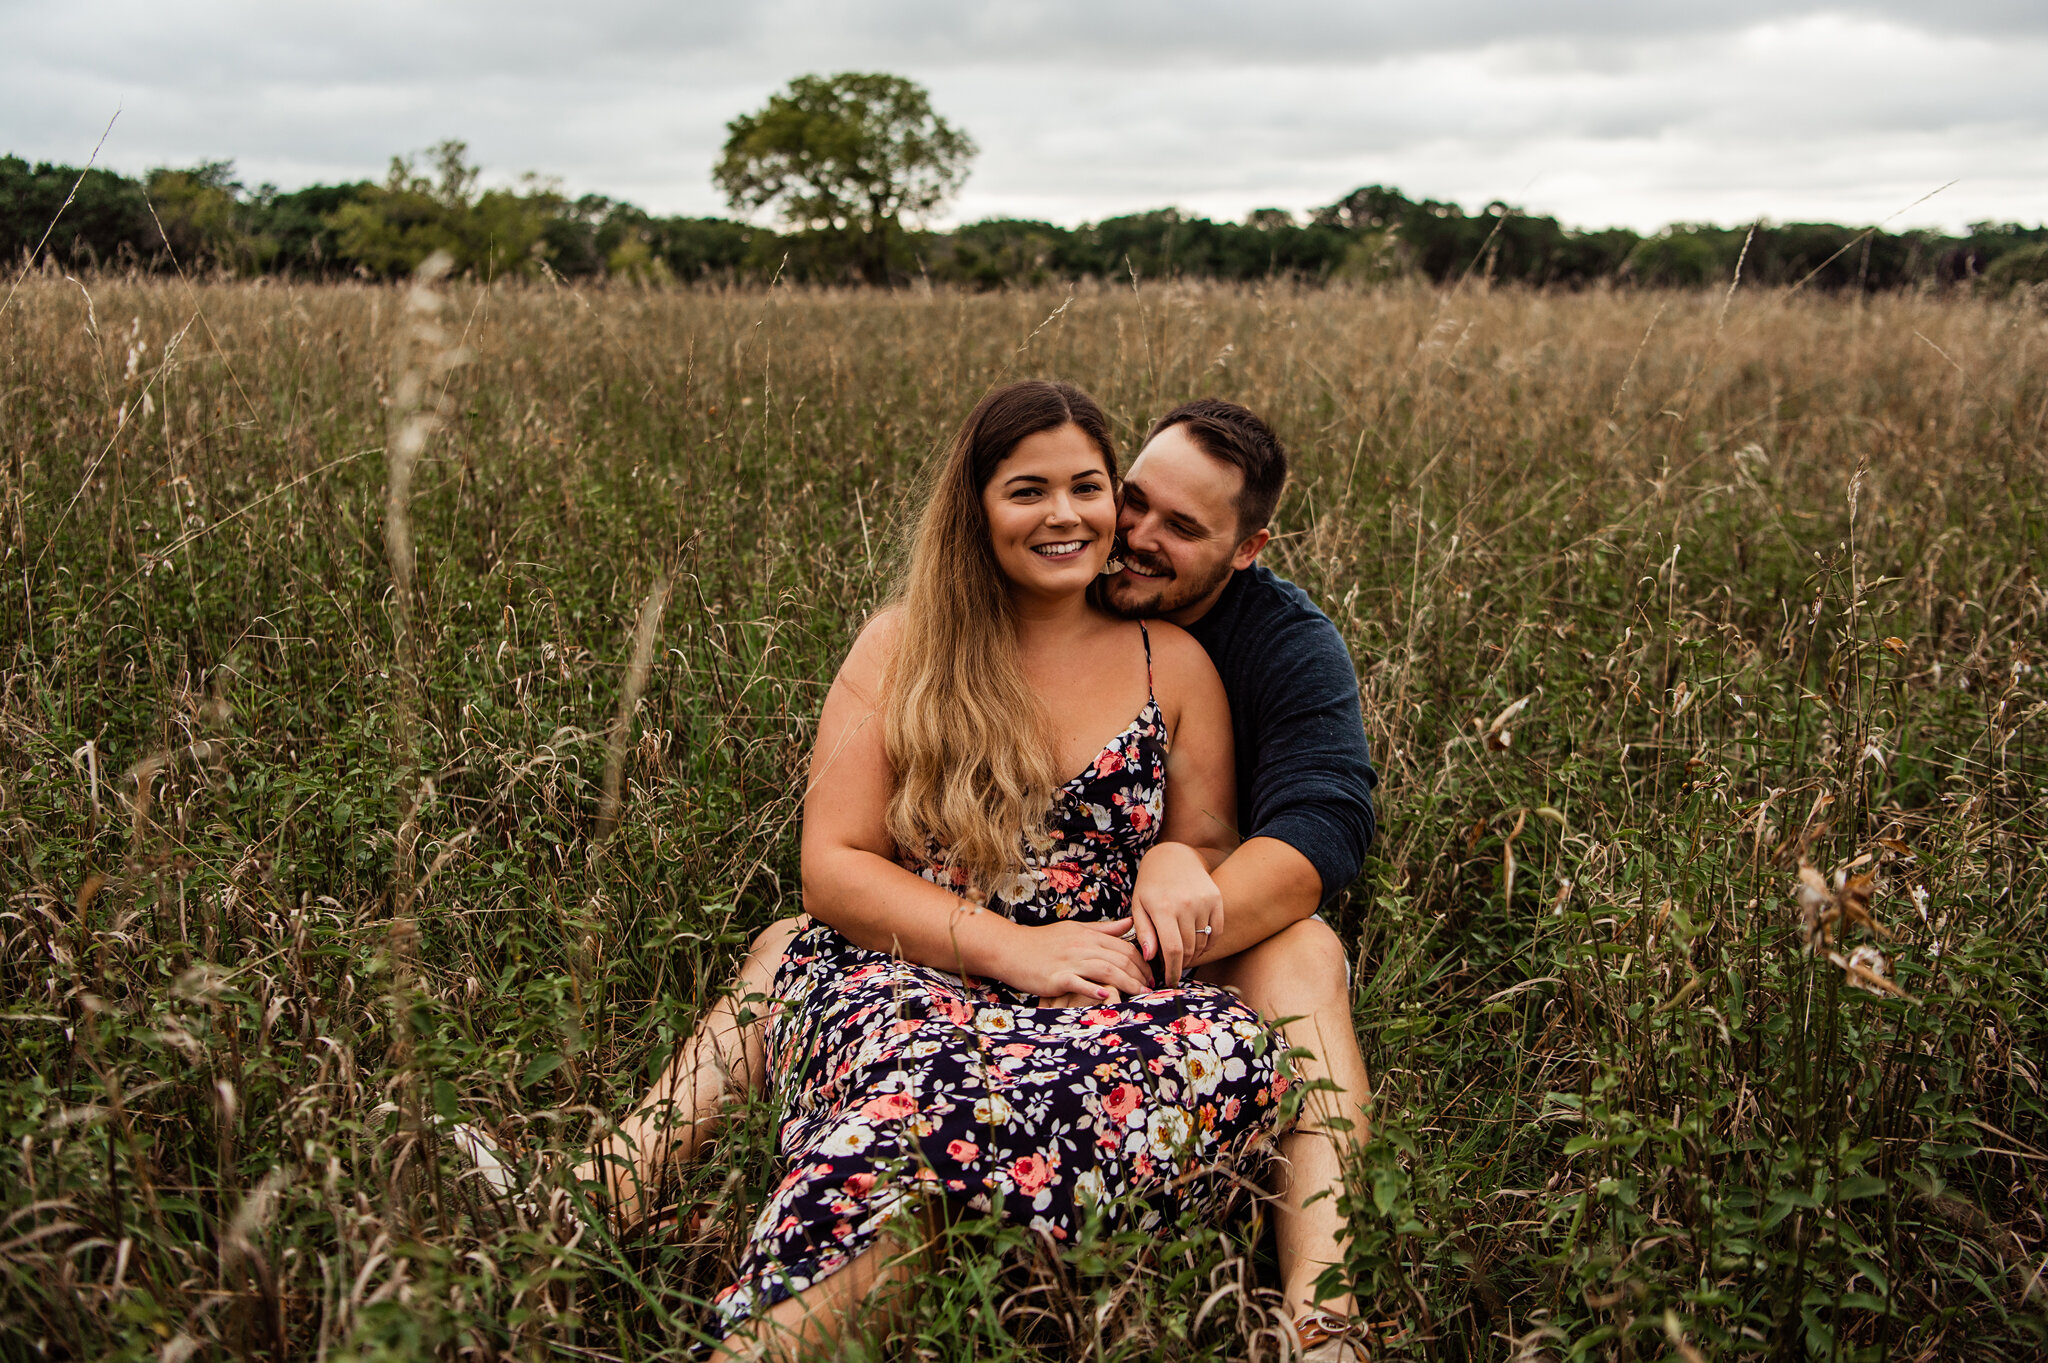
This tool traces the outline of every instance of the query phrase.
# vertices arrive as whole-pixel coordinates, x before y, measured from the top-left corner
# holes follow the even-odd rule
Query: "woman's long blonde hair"
[[[1052,797],[1061,783],[1050,723],[1023,674],[1017,649],[1015,614],[1005,576],[996,559],[981,494],[1003,460],[1028,436],[1073,424],[1098,447],[1113,485],[1119,473],[1107,422],[1097,402],[1069,383],[1027,379],[989,392],[975,407],[954,437],[917,525],[906,570],[893,600],[901,620],[884,696],[884,740],[896,782],[887,810],[887,831],[906,854],[934,852],[962,879],[971,898],[984,899],[1001,878],[1018,870],[1023,835],[1040,831]]]

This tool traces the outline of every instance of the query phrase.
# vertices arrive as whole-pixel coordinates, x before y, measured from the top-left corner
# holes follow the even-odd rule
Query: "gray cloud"
[[[1957,175],[1965,180],[1915,219],[1956,224],[1975,216],[2046,218],[2048,7],[1992,0],[1949,6],[1931,30],[1923,6],[1883,1],[1830,5],[1565,2],[1546,6],[1458,0],[1424,6],[1288,0],[1255,7],[1210,0],[1028,0],[966,5],[935,0],[773,0],[750,6],[606,0],[577,7],[533,3],[161,4],[95,0],[62,8],[0,3],[0,22],[15,40],[0,52],[0,151],[80,161],[117,103],[124,108],[106,157],[122,169],[231,156],[249,179],[285,183],[379,175],[388,155],[460,135],[499,180],[528,169],[668,211],[722,212],[707,176],[727,121],[803,70],[888,69],[917,78],[984,149],[956,216],[1001,212],[1071,221],[1168,203],[1232,217],[1265,203],[1305,209],[1370,180],[1472,204],[1503,196],[1581,223],[1650,226],[1672,217],[1877,217]]]

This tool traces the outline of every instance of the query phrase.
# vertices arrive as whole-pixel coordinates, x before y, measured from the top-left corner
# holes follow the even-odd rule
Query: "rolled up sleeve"
[[[1377,783],[1362,720],[1357,679],[1351,657],[1333,623],[1321,617],[1294,622],[1274,641],[1261,674],[1260,731],[1252,767],[1241,784],[1240,802],[1251,796],[1241,824],[1243,836],[1277,838],[1301,852],[1317,870],[1325,902],[1355,881],[1376,833],[1373,793]]]

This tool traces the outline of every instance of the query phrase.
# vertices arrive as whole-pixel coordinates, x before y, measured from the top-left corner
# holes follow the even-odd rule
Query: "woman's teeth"
[[[1072,541],[1053,544],[1031,546],[1032,551],[1042,556],[1052,557],[1061,556],[1078,551],[1084,547],[1085,541]]]

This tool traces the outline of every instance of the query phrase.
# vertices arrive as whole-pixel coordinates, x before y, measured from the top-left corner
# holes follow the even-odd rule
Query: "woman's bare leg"
[[[829,1349],[839,1340],[848,1322],[865,1313],[890,1311],[895,1290],[911,1278],[914,1259],[902,1241],[889,1235],[826,1279],[755,1316],[720,1344],[725,1357],[743,1360],[798,1360]]]
[[[649,1093],[575,1171],[579,1180],[604,1183],[614,1225],[623,1231],[641,1224],[654,1209],[647,1204],[662,1175],[674,1162],[694,1159],[704,1139],[715,1133],[732,1099],[761,1088],[765,1075],[765,1025],[773,1004],[767,996],[783,952],[802,924],[796,918],[777,921],[755,939],[734,988],[705,1014]]]

